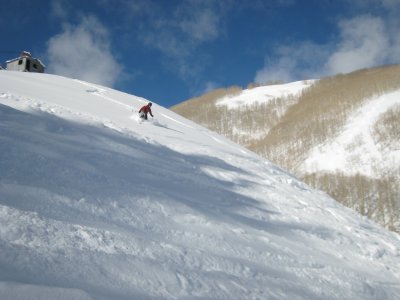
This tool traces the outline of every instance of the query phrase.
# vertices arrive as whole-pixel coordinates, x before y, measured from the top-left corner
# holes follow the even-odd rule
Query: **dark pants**
[[[140,118],[142,118],[146,120],[148,119],[147,114],[148,113],[143,112],[140,114]]]

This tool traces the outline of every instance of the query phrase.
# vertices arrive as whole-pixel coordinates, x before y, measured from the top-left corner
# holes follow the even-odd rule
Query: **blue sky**
[[[0,33],[0,62],[17,57],[20,51],[27,50],[47,64],[46,72],[80,79],[101,84],[154,101],[166,107],[176,104],[214,88],[235,85],[244,87],[253,82],[263,83],[278,80],[287,82],[349,72],[357,69],[400,62],[400,0],[279,0],[273,1],[205,0],[201,1],[193,0],[180,1],[176,0],[47,0],[36,1],[26,0],[1,0]]]

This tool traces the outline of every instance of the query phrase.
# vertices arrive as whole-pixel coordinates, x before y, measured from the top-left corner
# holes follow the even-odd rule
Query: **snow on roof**
[[[32,57],[31,53],[27,51],[22,51],[20,55],[20,56],[25,57]]]
[[[9,60],[6,61],[7,64],[21,59],[23,58],[30,57],[28,56],[22,56]],[[44,67],[46,67],[44,63],[39,59],[38,58],[34,58],[30,56],[31,59],[37,62],[43,66]]]
[[[45,68],[46,66],[41,60],[36,58],[35,60],[39,63]]]
[[[16,58],[12,59],[6,61],[6,63],[10,63],[17,60],[21,59],[21,57]]]

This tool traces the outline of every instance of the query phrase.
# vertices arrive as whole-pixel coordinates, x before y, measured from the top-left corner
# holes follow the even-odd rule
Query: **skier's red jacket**
[[[153,117],[151,109],[151,105],[148,104],[148,105],[143,106],[139,111],[139,113],[143,111],[145,114],[150,113],[151,116]]]

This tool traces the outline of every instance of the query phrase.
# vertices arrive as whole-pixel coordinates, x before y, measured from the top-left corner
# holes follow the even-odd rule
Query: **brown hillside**
[[[171,108],[174,111],[245,146],[264,157],[287,169],[315,187],[325,191],[344,204],[375,220],[386,227],[400,232],[400,166],[398,172],[387,172],[378,180],[359,176],[347,177],[342,174],[301,174],[297,168],[308,156],[312,148],[325,142],[338,134],[348,119],[349,115],[373,97],[400,89],[400,65],[392,65],[378,68],[366,69],[322,79],[307,89],[298,97],[287,97],[277,98],[267,104],[259,103],[243,106],[238,109],[229,109],[225,106],[216,105],[219,99],[240,93],[241,89],[237,87],[226,89],[220,89],[182,103]],[[387,149],[398,150],[400,142],[400,109],[397,107],[385,113],[375,125],[373,135],[377,143]],[[353,147],[357,147],[356,140]]]

